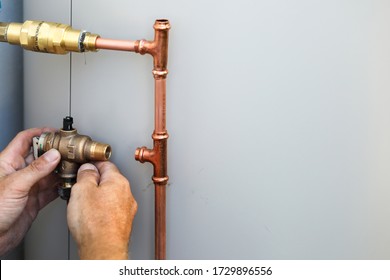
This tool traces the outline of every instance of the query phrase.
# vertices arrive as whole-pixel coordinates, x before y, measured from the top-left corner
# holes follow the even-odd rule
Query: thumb
[[[96,187],[99,183],[100,179],[100,175],[98,170],[96,166],[90,163],[85,163],[79,168],[77,176],[77,182],[75,186],[81,186],[85,187],[89,186]]]
[[[17,190],[23,194],[28,193],[33,185],[41,179],[45,177],[54,171],[60,160],[61,156],[59,152],[55,149],[51,149],[40,157],[32,162],[31,164],[24,168],[7,176],[8,185],[13,186],[15,190]]]
[[[70,208],[76,207],[78,206],[71,206],[76,204],[72,201],[77,201],[95,190],[99,183],[100,179],[100,175],[96,166],[90,163],[85,163],[79,168],[77,176],[77,182],[72,187],[70,199],[68,206],[68,210]],[[69,220],[69,213],[68,215],[68,222]]]

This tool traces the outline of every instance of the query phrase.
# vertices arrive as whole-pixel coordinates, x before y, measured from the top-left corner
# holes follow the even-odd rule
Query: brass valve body
[[[77,52],[96,51],[96,39],[100,36],[89,32],[73,29],[71,26],[64,24],[40,21],[32,21],[28,20],[23,23],[8,23],[0,22],[0,41],[7,42],[11,44],[21,45],[24,49],[39,52],[58,54],[65,54],[71,51]]]
[[[38,156],[40,156],[47,151],[53,148],[59,151],[61,155],[61,162],[57,168],[57,172],[64,182],[62,188],[62,190],[71,188],[76,181],[77,173],[81,164],[91,161],[104,161],[109,160],[111,153],[111,149],[110,145],[94,141],[88,136],[78,134],[77,129],[66,130],[62,129],[58,132],[48,132],[44,133],[39,137],[38,144]],[[63,192],[60,192],[61,197],[65,199],[69,198],[70,193],[63,195]]]

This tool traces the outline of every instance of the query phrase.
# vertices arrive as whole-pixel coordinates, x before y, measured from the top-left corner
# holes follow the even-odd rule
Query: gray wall
[[[4,148],[15,135],[22,129],[23,125],[23,65],[22,50],[11,46],[7,44],[1,43],[0,46],[0,126],[0,151]],[[0,21],[4,22],[17,21],[21,21],[23,17],[23,9],[22,7],[23,1],[7,0],[0,0]],[[5,257],[10,259],[21,258],[23,255],[23,250],[21,246]]]
[[[168,259],[390,259],[390,187],[389,167],[390,163],[390,2],[381,0],[213,1],[148,0],[144,1],[86,1],[74,0],[73,25],[110,38],[129,39],[153,38],[152,24],[156,18],[168,18],[171,22],[168,92],[169,169],[170,183],[168,190]],[[113,160],[129,180],[140,207],[134,224],[131,250],[133,259],[153,258],[153,188],[150,180],[152,167],[134,162],[133,153],[136,147],[151,144],[150,136],[153,129],[153,85],[151,59],[135,54],[101,51],[95,54],[74,54],[73,59],[73,113],[78,130],[113,146]],[[59,126],[68,109],[69,57],[25,52],[25,126]],[[34,259],[67,258],[65,204],[58,200],[43,212],[31,230],[26,245],[26,257]],[[69,19],[69,1],[24,0],[24,19],[42,19],[67,23]],[[77,258],[76,249],[72,243],[71,256]]]
[[[0,146],[0,150],[4,148],[8,143],[22,127],[23,115],[23,69],[22,50],[11,46],[7,44],[1,43],[0,46],[0,83],[1,87],[0,102],[0,125],[1,131]],[[6,22],[13,21],[21,21],[23,18],[23,9],[22,7],[23,1],[1,0],[0,17],[0,21]]]

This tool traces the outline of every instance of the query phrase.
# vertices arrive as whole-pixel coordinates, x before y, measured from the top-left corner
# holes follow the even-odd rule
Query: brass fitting
[[[77,30],[68,25],[64,24],[40,21],[32,21],[28,20],[23,23],[8,23],[0,22],[0,41],[22,46],[24,49],[39,52],[58,54],[65,54],[71,51],[77,52],[96,51],[96,40],[100,36],[86,31]]]
[[[47,151],[53,148],[59,151],[61,155],[61,161],[56,171],[63,180],[63,185],[60,190],[60,196],[64,199],[69,199],[70,195],[70,188],[75,184],[78,170],[81,164],[91,161],[104,161],[109,160],[111,153],[111,149],[110,145],[94,141],[88,136],[78,134],[77,130],[72,127],[73,119],[67,116],[64,120],[64,127],[58,132],[48,132],[44,133],[39,137],[38,144],[38,156],[40,156]]]

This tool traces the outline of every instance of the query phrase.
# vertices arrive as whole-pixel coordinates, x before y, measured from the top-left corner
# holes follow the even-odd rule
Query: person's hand
[[[78,246],[79,254],[80,259],[128,259],[128,248],[133,219],[137,211],[137,204],[132,195],[129,183],[126,178],[122,175],[114,164],[110,162],[98,162],[93,164],[88,163],[81,166],[78,172],[77,178],[77,182],[72,188],[71,195],[68,206],[67,218],[70,231]]]
[[[33,137],[52,129],[38,128],[34,128],[20,132],[0,154],[0,256],[3,255],[20,243],[36,217],[40,209],[44,207],[58,196],[56,186],[59,182],[58,177],[52,173],[60,161],[60,155],[58,151],[54,150],[50,150],[35,161],[31,152],[32,140]]]

